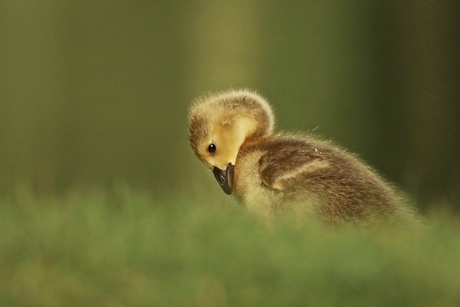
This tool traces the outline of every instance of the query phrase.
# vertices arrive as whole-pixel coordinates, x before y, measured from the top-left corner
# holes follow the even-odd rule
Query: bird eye
[[[214,154],[216,152],[216,148],[217,149],[215,144],[211,143],[208,147],[208,152],[212,154]]]

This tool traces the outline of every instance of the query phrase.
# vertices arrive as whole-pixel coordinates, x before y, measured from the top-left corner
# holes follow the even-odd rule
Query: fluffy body
[[[312,136],[291,134],[285,135],[273,135],[274,119],[272,109],[264,98],[248,90],[233,90],[201,97],[194,102],[189,112],[189,134],[191,147],[199,158],[211,169],[224,170],[229,166],[234,166],[230,190],[246,208],[261,215],[270,217],[283,212],[292,212],[298,216],[318,216],[327,223],[334,224],[350,221],[363,223],[397,217],[406,217],[412,213],[404,206],[391,185],[386,182],[372,169],[355,156],[328,142],[320,140]],[[215,144],[216,152],[209,152],[209,144]]]

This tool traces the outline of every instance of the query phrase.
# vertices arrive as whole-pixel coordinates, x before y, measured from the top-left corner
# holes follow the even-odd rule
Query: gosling
[[[389,218],[406,216],[412,213],[401,200],[390,184],[386,182],[372,169],[355,156],[332,144],[307,135],[283,134],[274,135],[274,117],[271,107],[265,99],[256,93],[248,90],[232,90],[207,95],[196,99],[189,110],[189,141],[194,152],[213,173],[218,183],[226,194],[234,194],[240,203],[250,210],[266,217],[275,216],[282,212],[292,212],[296,215],[315,216],[328,224],[340,224],[346,222],[356,222],[362,224],[385,220]]]

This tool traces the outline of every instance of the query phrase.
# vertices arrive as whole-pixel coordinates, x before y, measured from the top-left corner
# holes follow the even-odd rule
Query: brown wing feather
[[[321,169],[328,167],[328,162],[324,157],[324,153],[316,146],[306,139],[298,138],[285,137],[276,140],[267,145],[267,150],[260,160],[260,167],[259,171],[263,183],[270,188],[278,190],[283,190],[291,188],[305,180],[309,175],[314,173]]]

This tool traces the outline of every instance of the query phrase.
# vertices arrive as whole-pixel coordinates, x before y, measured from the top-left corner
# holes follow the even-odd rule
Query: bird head
[[[189,138],[192,149],[195,153],[214,174],[217,181],[225,193],[232,194],[234,169],[237,162],[237,157],[241,146],[247,141],[265,137],[271,134],[273,129],[273,117],[271,109],[267,102],[260,96],[248,90],[232,91],[234,90],[207,95],[196,99],[189,111]]]

